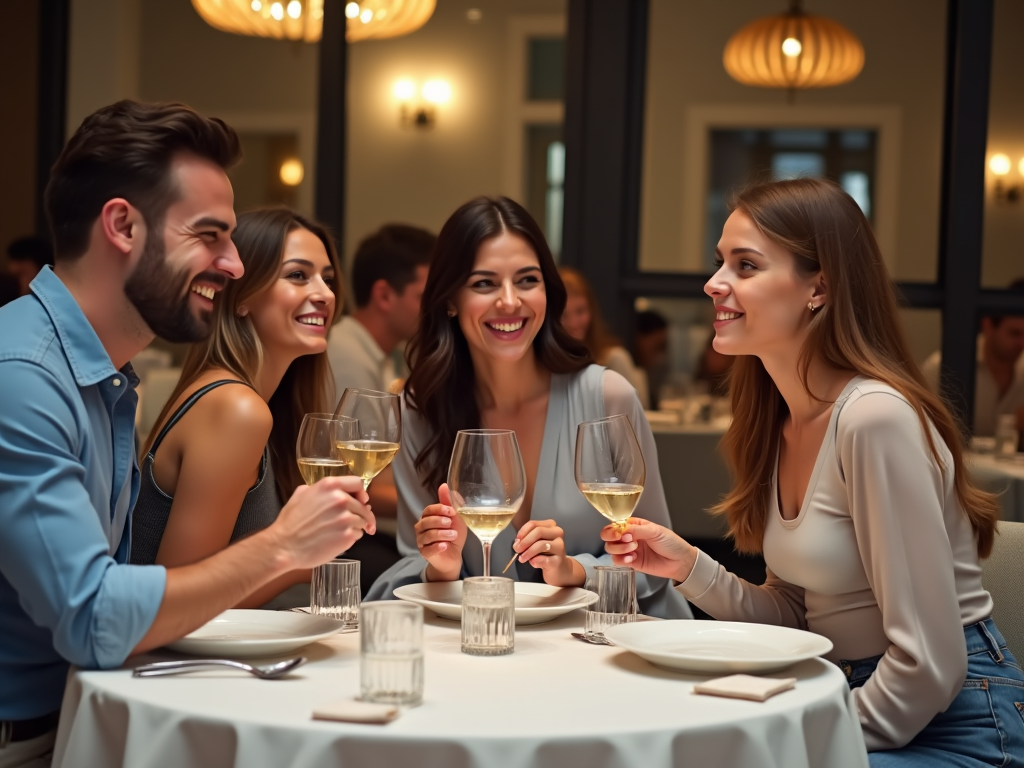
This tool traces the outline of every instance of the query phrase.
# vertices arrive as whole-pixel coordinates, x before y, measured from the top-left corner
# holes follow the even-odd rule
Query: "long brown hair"
[[[797,365],[805,389],[813,398],[806,381],[812,360],[883,382],[900,392],[917,412],[936,463],[943,467],[928,424],[932,423],[952,455],[956,495],[972,524],[980,558],[991,552],[999,509],[995,497],[975,487],[963,465],[964,430],[940,398],[929,391],[904,338],[894,290],[869,224],[855,201],[833,182],[817,179],[798,179],[754,185],[736,195],[732,208],[746,213],[764,235],[793,254],[798,273],[805,276],[824,273],[829,299],[815,312]],[[721,444],[737,485],[711,512],[726,515],[738,551],[752,553],[761,551],[770,500],[771,478],[780,434],[788,409],[777,387],[757,356],[739,356],[733,365],[729,384],[734,418]]]
[[[447,316],[449,303],[464,284],[473,268],[478,250],[483,242],[507,232],[524,239],[537,255],[545,287],[547,306],[544,321],[533,343],[538,362],[553,373],[574,373],[592,362],[587,349],[564,330],[560,319],[566,303],[566,292],[548,245],[538,225],[523,207],[508,198],[478,197],[460,207],[443,226],[431,260],[428,278],[422,298],[420,328],[410,343],[407,354],[410,370],[405,392],[409,407],[421,413],[430,427],[430,438],[414,462],[425,487],[431,491],[446,480],[449,458],[459,429],[480,428],[481,422],[473,365],[468,345],[456,318]]]
[[[265,353],[250,316],[239,316],[238,307],[271,287],[278,278],[287,235],[300,228],[308,230],[323,243],[335,272],[331,287],[336,297],[334,321],[340,313],[342,305],[341,271],[333,239],[323,226],[283,206],[252,210],[240,215],[233,239],[244,267],[243,277],[227,283],[214,305],[211,334],[205,341],[192,345],[187,354],[180,379],[155,423],[161,426],[169,416],[176,401],[203,373],[212,368],[224,369],[255,389],[257,384]],[[273,420],[273,427],[268,441],[279,499],[286,501],[297,486],[303,485],[295,459],[295,445],[300,425],[305,413],[330,411],[326,393],[332,380],[327,352],[297,357],[290,365],[268,404]],[[158,432],[155,426],[141,453],[148,453]]]
[[[596,361],[602,364],[606,352],[613,347],[621,346],[621,342],[609,330],[604,320],[598,301],[591,285],[579,271],[570,267],[560,267],[559,272],[566,289],[567,295],[581,295],[587,303],[590,316],[590,320],[585,337],[583,341]]]

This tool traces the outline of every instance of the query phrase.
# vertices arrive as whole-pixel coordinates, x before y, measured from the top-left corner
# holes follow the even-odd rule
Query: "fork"
[[[308,660],[304,657],[297,657],[292,659],[261,667],[251,665],[227,659],[204,659],[156,662],[139,666],[133,670],[133,677],[149,677],[171,675],[212,666],[224,666],[248,672],[261,679],[273,679],[284,675],[302,665]]]

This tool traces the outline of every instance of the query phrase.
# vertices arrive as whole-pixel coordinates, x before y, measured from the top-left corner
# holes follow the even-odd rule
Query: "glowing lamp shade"
[[[993,154],[989,160],[989,169],[994,175],[1003,176],[1009,173],[1011,165],[1010,159],[1006,154]]]
[[[313,42],[319,41],[322,34],[324,0],[192,0],[193,7],[208,24],[223,31],[244,35]],[[363,0],[346,4],[345,13],[347,21],[346,34],[347,42],[394,37],[410,33],[423,26],[433,13],[437,0]]]
[[[288,186],[298,186],[302,181],[304,177],[304,167],[300,160],[292,158],[284,161],[280,167],[279,176],[282,183]]]
[[[724,66],[729,75],[740,83],[757,87],[791,89],[823,88],[846,83],[857,77],[864,65],[864,49],[858,38],[843,26],[831,20],[806,14],[796,7],[788,13],[756,20],[736,32],[726,44],[723,57]]]

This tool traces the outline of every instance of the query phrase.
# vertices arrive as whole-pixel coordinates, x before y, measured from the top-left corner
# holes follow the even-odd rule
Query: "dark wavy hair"
[[[505,197],[491,198],[481,196],[463,205],[444,224],[433,253],[421,307],[420,329],[410,343],[407,354],[410,372],[405,388],[406,404],[422,415],[430,427],[430,439],[413,461],[424,485],[430,491],[445,482],[449,460],[458,430],[481,427],[481,417],[477,399],[475,374],[468,344],[456,319],[448,316],[449,305],[472,271],[481,243],[505,233],[514,234],[528,243],[538,258],[547,298],[545,319],[533,343],[538,362],[553,373],[575,373],[592,362],[585,346],[571,337],[563,328],[560,319],[566,303],[566,290],[542,231],[531,216],[521,205]]]
[[[150,232],[162,228],[166,210],[179,196],[171,168],[172,159],[180,153],[190,153],[211,161],[226,171],[241,159],[241,146],[236,132],[220,119],[206,117],[181,103],[147,103],[130,100],[123,100],[98,110],[86,118],[68,142],[52,168],[44,196],[44,205],[53,236],[55,255],[58,260],[71,261],[86,253],[93,224],[108,200],[121,197],[140,210]]]

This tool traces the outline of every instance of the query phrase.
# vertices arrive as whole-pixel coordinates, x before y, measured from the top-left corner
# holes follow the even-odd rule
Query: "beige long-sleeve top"
[[[990,616],[992,599],[983,588],[974,532],[955,494],[952,459],[940,436],[931,429],[942,460],[942,469],[932,456],[921,422],[909,402],[892,387],[857,376],[845,388],[837,400],[797,518],[784,521],[777,503],[777,459],[763,549],[767,567],[767,583],[758,587],[733,575],[701,551],[689,577],[677,587],[687,598],[717,619],[777,624],[809,630],[827,637],[835,644],[829,660],[854,660],[884,654],[870,680],[854,693],[868,750],[892,749],[905,745],[938,713],[946,709],[961,688],[968,668],[962,627]]]

